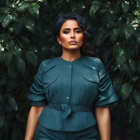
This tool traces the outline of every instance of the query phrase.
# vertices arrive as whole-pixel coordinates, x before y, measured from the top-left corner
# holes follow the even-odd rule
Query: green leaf
[[[2,22],[1,20],[2,24],[2,25],[4,28],[8,26],[8,24],[14,20],[15,20],[15,17],[13,15],[7,14],[9,15],[6,15],[2,17]]]
[[[27,2],[24,2],[22,1],[18,4],[17,9],[19,12],[24,12],[29,6]]]
[[[5,33],[1,34],[0,35],[0,43],[2,43],[6,42],[9,38],[10,37],[9,34]]]
[[[9,27],[8,29],[12,34],[14,32],[14,28],[13,27]]]
[[[126,83],[124,83],[121,88],[121,97],[124,101],[125,100],[129,97],[131,93],[133,88],[131,84],[128,82]]]
[[[125,72],[126,74],[127,72],[127,75],[132,77],[133,75],[133,73],[129,65],[127,64],[129,63],[127,63],[123,64],[121,67],[120,65],[120,70],[124,70]],[[124,68],[121,68],[122,67]]]
[[[111,33],[111,40],[112,42],[116,41],[120,33],[120,29],[118,28],[114,28],[112,32]]]
[[[135,83],[139,78],[139,75],[134,75],[132,79]]]
[[[137,108],[135,104],[133,106],[132,104],[130,108],[129,109],[129,122],[131,123],[134,118],[136,114]]]
[[[98,45],[101,45],[103,42],[104,44],[104,42],[109,36],[110,35],[105,33],[107,32],[103,29],[99,29],[103,31],[100,32],[100,30],[98,36],[95,41],[96,43],[94,44]]]
[[[35,22],[33,18],[29,17],[25,17],[23,20],[23,22],[26,28],[27,29],[32,32],[33,30],[34,32],[35,26]]]
[[[38,17],[39,15],[39,11],[40,5],[36,3],[32,3],[29,7],[29,13],[33,16]]]
[[[23,25],[23,21],[20,19],[18,20],[17,21],[13,23],[12,28],[13,26],[13,32],[17,35],[21,33],[22,31]]]
[[[118,67],[119,67],[125,63],[126,61],[126,53],[124,49],[122,48],[121,47],[119,44],[116,44],[113,49],[113,52],[115,55],[117,66]]]
[[[130,59],[133,57],[135,57],[136,53],[134,52],[137,50],[130,48],[132,47],[129,48],[128,46],[126,50],[125,49],[127,56],[127,58]]]
[[[126,25],[124,29],[124,32],[126,40],[128,40],[131,36],[133,34],[134,30],[131,26]]]
[[[4,59],[5,58],[5,60],[4,60],[6,65],[9,65],[11,63],[13,55],[12,52],[8,51],[10,52],[6,52],[5,55]]]
[[[5,7],[1,7],[0,9],[0,13],[5,14],[9,13],[10,9],[11,8]]]
[[[122,80],[120,77],[116,77],[113,81],[114,88],[118,90],[121,88]]]
[[[101,3],[98,1],[93,1],[91,6],[89,10],[90,17],[91,16],[92,16],[99,10]]]
[[[126,57],[124,51],[122,50],[118,56],[117,58],[116,56],[116,62],[118,66],[119,66],[125,63],[126,59]]]
[[[137,69],[135,61],[133,59],[129,59],[129,63],[130,67],[133,71],[134,72],[136,72]]]
[[[25,61],[20,57],[18,57],[17,62],[17,68],[23,75],[25,72]]]
[[[135,90],[133,94],[133,97],[137,104],[140,105],[140,92],[139,92]]]
[[[35,66],[37,65],[38,61],[38,59],[36,55],[34,55],[36,54],[30,51],[26,51],[26,58],[29,63]]]
[[[8,95],[8,99],[10,104],[10,108],[16,111],[18,110],[18,105],[14,98],[12,96]]]
[[[127,1],[125,1],[121,4],[123,12],[126,13],[128,12],[129,8],[129,2]]]
[[[30,41],[26,36],[19,36],[20,41],[25,44],[28,45],[29,45]]]

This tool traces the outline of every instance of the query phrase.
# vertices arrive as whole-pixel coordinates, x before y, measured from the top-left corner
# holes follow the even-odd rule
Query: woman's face
[[[83,44],[83,40],[84,36],[82,29],[79,26],[76,20],[66,20],[61,27],[60,31],[60,35],[57,38],[58,43],[62,45],[63,49],[73,50],[80,49],[80,48]]]

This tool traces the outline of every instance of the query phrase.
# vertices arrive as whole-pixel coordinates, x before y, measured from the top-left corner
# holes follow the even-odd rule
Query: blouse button
[[[67,95],[67,99],[70,99],[69,95],[68,97]]]
[[[70,68],[72,68],[71,64],[69,67]]]

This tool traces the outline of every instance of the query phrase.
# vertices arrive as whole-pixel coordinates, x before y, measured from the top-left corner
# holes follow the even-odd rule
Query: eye
[[[64,34],[68,34],[70,32],[68,30],[64,30],[63,32]]]
[[[81,30],[75,30],[76,33],[81,33],[83,31]]]

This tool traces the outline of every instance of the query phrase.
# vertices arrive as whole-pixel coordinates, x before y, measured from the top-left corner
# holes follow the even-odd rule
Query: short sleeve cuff
[[[47,101],[45,100],[41,100],[43,101],[30,101],[30,105],[33,106],[46,106],[47,105]]]
[[[114,107],[118,105],[119,104],[119,100],[117,98],[117,100],[107,103],[100,104],[96,104],[95,107]]]

